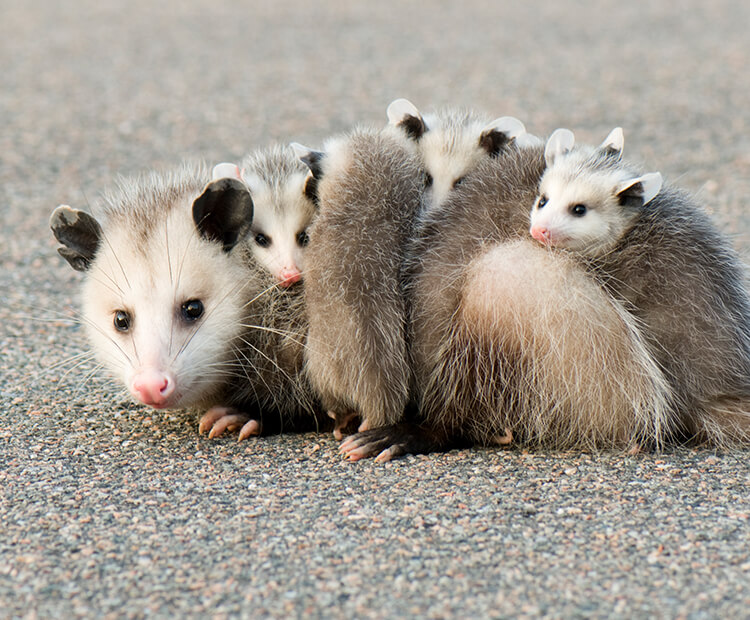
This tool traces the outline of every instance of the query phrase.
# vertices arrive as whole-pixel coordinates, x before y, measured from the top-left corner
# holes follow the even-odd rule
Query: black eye
[[[271,239],[262,233],[258,233],[255,237],[255,242],[261,247],[268,247],[271,243]]]
[[[545,196],[540,196],[540,197],[537,204],[537,208],[540,209],[544,207],[547,203],[549,199]]]
[[[577,217],[581,217],[585,215],[587,211],[587,207],[582,204],[576,204],[570,208],[571,214]]]
[[[187,321],[194,321],[201,317],[204,311],[204,306],[200,300],[195,299],[182,303],[181,309],[182,317]]]
[[[302,247],[306,246],[309,242],[309,237],[306,231],[305,232],[304,230],[297,234],[296,239],[297,244]]]
[[[464,177],[460,177],[454,181],[453,186],[454,188],[460,185],[464,182],[465,179],[465,175]]]
[[[425,173],[425,187],[431,187],[433,183],[433,177],[429,173]]]
[[[116,330],[122,332],[127,332],[130,328],[131,323],[131,319],[130,314],[125,311],[117,310],[114,315],[114,319],[113,323]]]

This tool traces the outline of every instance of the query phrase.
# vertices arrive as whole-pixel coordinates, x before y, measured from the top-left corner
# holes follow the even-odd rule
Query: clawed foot
[[[202,434],[208,431],[208,437],[211,438],[217,437],[226,431],[232,432],[239,429],[239,433],[238,440],[241,441],[255,435],[259,435],[261,430],[259,421],[231,407],[216,406],[209,409],[202,417],[199,423],[199,433]]]
[[[449,442],[432,433],[411,424],[397,424],[359,432],[346,438],[341,444],[339,449],[348,460],[355,461],[365,458],[374,457],[376,462],[386,462],[406,454],[419,454],[442,450],[449,447]]]
[[[347,411],[343,413],[330,410],[327,413],[329,417],[333,419],[335,424],[333,432],[335,439],[339,441],[344,437],[344,435],[352,431],[348,427],[358,419],[358,414],[354,411]]]

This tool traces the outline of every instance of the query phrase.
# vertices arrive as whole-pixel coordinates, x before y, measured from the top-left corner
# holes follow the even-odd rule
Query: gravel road
[[[118,177],[195,158],[227,162],[275,139],[313,145],[359,121],[384,123],[386,105],[404,96],[423,108],[443,104],[472,105],[494,116],[515,115],[540,136],[566,125],[583,141],[601,141],[616,124],[625,128],[627,154],[699,196],[745,257],[750,257],[750,77],[750,3],[735,1],[663,3],[582,0],[556,3],[465,2],[230,2],[223,0],[128,2],[6,0],[0,22],[0,292],[0,580],[0,618],[397,617],[750,618],[750,450],[723,454],[691,448],[638,456],[475,449],[402,459],[385,465],[343,462],[330,435],[282,435],[245,442],[199,437],[195,415],[184,412],[158,413],[137,405],[95,369],[74,319],[80,278],[58,255],[46,221],[57,203],[83,208]]]

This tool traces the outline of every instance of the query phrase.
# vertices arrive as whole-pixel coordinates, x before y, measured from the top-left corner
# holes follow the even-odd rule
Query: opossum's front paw
[[[355,429],[354,423],[358,420],[358,415],[356,411],[351,410],[341,413],[341,412],[329,410],[327,413],[329,417],[333,419],[335,424],[333,432],[335,439],[340,441],[344,436]]]
[[[199,423],[199,433],[201,434],[208,431],[208,437],[211,438],[217,437],[226,431],[232,432],[239,429],[239,433],[238,440],[241,441],[251,436],[260,434],[261,429],[259,421],[244,413],[230,407],[216,406],[209,409],[202,417]]]
[[[406,454],[416,454],[433,452],[448,448],[451,444],[448,440],[429,431],[412,424],[402,423],[359,432],[346,438],[342,443],[339,448],[346,458],[353,461],[374,456],[377,462],[385,462]]]

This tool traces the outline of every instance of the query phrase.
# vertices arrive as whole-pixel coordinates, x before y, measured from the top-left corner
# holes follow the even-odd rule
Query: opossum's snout
[[[545,244],[551,244],[551,233],[549,229],[543,226],[539,225],[533,225],[530,230],[530,233],[533,238],[538,241]]]
[[[279,280],[279,285],[285,288],[289,287],[301,280],[302,276],[300,272],[295,266],[291,268],[286,268],[282,269],[277,273],[277,277]]]
[[[144,404],[159,409],[168,407],[170,396],[174,393],[176,385],[176,378],[169,373],[153,368],[146,368],[138,371],[134,376],[131,382],[130,389],[132,394]]]

